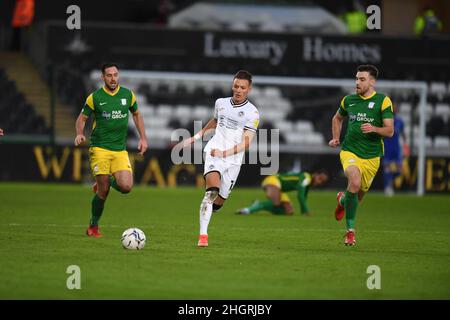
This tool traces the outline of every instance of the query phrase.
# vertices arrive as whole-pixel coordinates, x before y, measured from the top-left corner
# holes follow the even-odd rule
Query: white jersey
[[[224,151],[242,142],[244,130],[248,130],[256,132],[259,124],[259,113],[257,109],[252,103],[247,100],[239,104],[235,104],[230,96],[226,98],[221,98],[216,100],[214,113],[214,117],[217,121],[217,125],[214,136],[210,140],[205,147],[204,151],[209,154],[212,149],[217,149]],[[227,163],[240,165],[242,162],[245,150],[244,150],[236,154],[225,158],[224,159]]]

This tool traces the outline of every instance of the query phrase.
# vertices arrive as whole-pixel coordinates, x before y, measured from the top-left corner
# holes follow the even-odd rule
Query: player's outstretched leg
[[[104,208],[104,204],[106,200],[109,190],[109,184],[108,175],[96,175],[96,182],[98,186],[97,192],[94,196],[91,203],[91,217],[88,229],[87,228],[86,234],[90,237],[102,237],[102,233],[101,235],[98,224],[103,212]]]
[[[357,212],[359,194],[361,194],[361,199],[364,194],[361,190],[361,173],[359,168],[355,166],[351,166],[346,169],[345,173],[348,179],[348,185],[347,190],[344,197],[344,205],[346,220],[347,231],[345,237],[344,244],[347,246],[352,246],[356,244],[355,237],[355,230],[354,226],[355,224],[356,210]]]
[[[347,246],[352,246],[356,244],[355,235],[355,230],[354,228],[356,212],[358,204],[358,194],[347,191],[345,195],[345,201],[344,207],[345,205],[346,220],[347,232],[345,238],[344,244]]]
[[[252,213],[257,212],[261,210],[264,210],[264,205],[258,200],[254,200],[250,206],[237,210],[236,213],[237,214],[247,215]]]
[[[219,187],[211,187],[207,188],[203,199],[200,206],[200,232],[198,244],[199,247],[208,247],[208,235],[207,231],[210,220],[211,219],[213,203],[219,193]]]
[[[238,210],[236,213],[245,215],[261,211],[268,211],[274,214],[284,214],[286,213],[284,209],[283,205],[277,206],[276,207],[272,201],[273,200],[269,200],[261,201],[255,200],[249,207]]]
[[[91,204],[92,207],[91,212],[91,217],[89,226],[86,232],[88,236],[93,237],[102,237],[102,235],[99,230],[98,223],[103,213],[105,200],[100,198],[97,194],[95,194]]]

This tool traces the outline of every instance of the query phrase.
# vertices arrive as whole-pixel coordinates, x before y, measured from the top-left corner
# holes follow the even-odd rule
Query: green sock
[[[117,182],[114,176],[111,175],[109,178],[110,182],[110,186],[116,190],[120,192],[121,192],[121,190],[117,183]]]
[[[345,204],[345,195],[340,198],[340,202],[339,202],[341,206],[344,206]]]
[[[265,201],[258,201],[254,203],[249,207],[248,208],[250,213],[252,213],[263,210],[269,211],[275,214],[285,214],[283,206],[276,207],[271,200],[267,200]]]
[[[103,212],[105,200],[102,199],[97,196],[97,194],[96,193],[92,201],[92,209],[91,213],[92,213],[90,224],[94,226],[97,226],[101,216]]]
[[[344,204],[346,216],[346,221],[347,229],[354,229],[355,218],[357,209],[358,203],[357,193],[352,193],[348,191],[346,191]]]

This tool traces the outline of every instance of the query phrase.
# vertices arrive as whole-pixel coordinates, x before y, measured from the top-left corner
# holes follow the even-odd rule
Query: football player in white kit
[[[200,138],[209,130],[215,129],[215,133],[205,147],[204,177],[206,184],[205,194],[200,206],[200,233],[198,243],[198,247],[208,247],[208,235],[207,230],[213,211],[218,211],[228,197],[236,182],[243,159],[245,150],[249,147],[259,125],[259,114],[257,109],[247,98],[252,86],[252,76],[247,70],[240,70],[234,75],[232,86],[233,97],[220,98],[216,100],[214,113],[214,117],[195,135],[184,142],[184,148]]]

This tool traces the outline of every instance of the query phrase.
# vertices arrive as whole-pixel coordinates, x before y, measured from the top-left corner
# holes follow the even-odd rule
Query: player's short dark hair
[[[119,70],[119,68],[117,64],[113,63],[106,63],[102,64],[101,68],[102,74],[105,74],[106,69],[108,68],[115,67]]]
[[[368,72],[373,78],[377,79],[379,74],[378,68],[373,65],[365,64],[367,65],[359,65],[357,68],[357,72]]]
[[[252,84],[252,74],[246,70],[239,70],[235,75],[233,79],[239,79],[248,80],[250,85]]]

